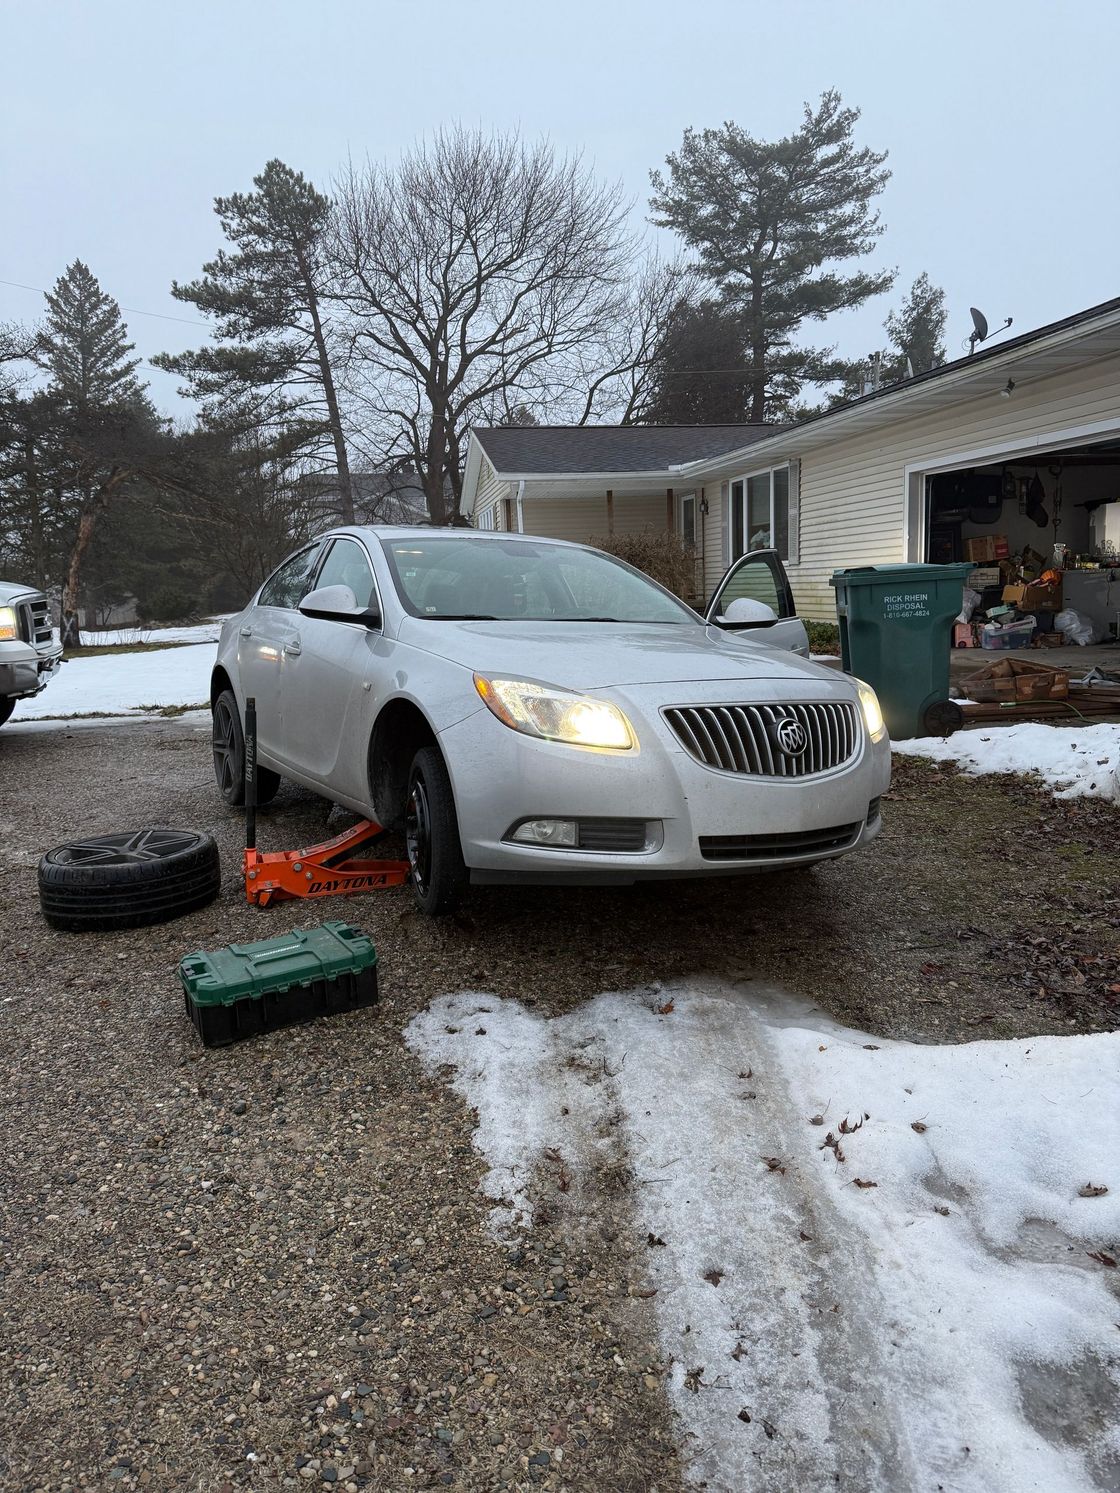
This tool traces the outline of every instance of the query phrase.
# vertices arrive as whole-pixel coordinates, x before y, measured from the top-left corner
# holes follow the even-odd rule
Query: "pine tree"
[[[47,317],[36,344],[34,359],[48,375],[46,407],[51,417],[41,424],[33,461],[41,491],[53,491],[60,520],[71,535],[62,592],[62,637],[68,648],[80,645],[78,620],[83,562],[98,523],[115,497],[144,466],[153,462],[164,430],[134,373],[140,362],[127,356],[133,350],[116,301],[103,292],[88,267],[76,259],[46,295]]]
[[[928,273],[923,272],[914,282],[900,309],[887,316],[884,326],[895,352],[894,357],[884,361],[888,381],[897,381],[907,376],[907,359],[914,374],[926,372],[943,364],[946,359],[944,333],[948,315],[944,290],[931,284]]]
[[[746,422],[751,392],[747,365],[748,357],[742,324],[736,314],[718,301],[708,301],[696,305],[683,303],[672,318],[653,365],[650,398],[642,413],[642,423],[657,425],[706,424],[732,424]]]
[[[255,192],[215,199],[214,209],[233,252],[222,249],[203,269],[202,278],[187,284],[172,283],[174,297],[192,304],[214,320],[218,345],[176,355],[160,354],[153,362],[184,377],[190,390],[214,417],[228,423],[231,410],[246,408],[250,394],[262,425],[272,424],[300,430],[309,455],[326,442],[332,450],[338,479],[342,522],[354,522],[353,489],[322,294],[329,278],[325,250],[332,212],[331,201],[300,174],[274,158],[254,180]]]
[[[49,377],[50,383],[71,409],[79,413],[130,402],[140,396],[140,388],[134,376],[140,360],[127,358],[135,345],[128,341],[118,304],[102,290],[87,265],[76,259],[45,296],[47,317],[37,343],[36,360]]]
[[[718,130],[686,131],[680,151],[667,157],[668,174],[651,173],[653,222],[676,230],[698,254],[699,268],[741,320],[749,359],[750,421],[779,416],[799,394],[802,384],[831,381],[840,368],[829,349],[812,349],[793,343],[802,323],[862,304],[894,283],[893,271],[840,273],[840,266],[871,254],[883,230],[872,204],[887,182],[886,154],[855,146],[852,135],[860,112],[843,107],[839,93],[830,89],[815,110],[806,103],[801,128],[781,141],[760,141],[730,121]]]

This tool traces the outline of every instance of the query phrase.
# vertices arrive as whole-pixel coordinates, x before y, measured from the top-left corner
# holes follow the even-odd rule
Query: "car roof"
[[[423,525],[406,526],[374,525],[356,525],[335,528],[322,535],[322,539],[347,535],[384,542],[399,539],[437,538],[442,539],[479,540],[487,542],[506,542],[559,545],[565,547],[586,549],[590,546],[543,536],[500,531],[487,531],[470,528]]]

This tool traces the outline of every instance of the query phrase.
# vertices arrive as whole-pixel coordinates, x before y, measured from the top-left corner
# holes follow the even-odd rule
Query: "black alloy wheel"
[[[435,747],[424,747],[415,755],[409,775],[405,820],[405,833],[411,883],[416,900],[422,911],[431,916],[447,915],[459,905],[469,883],[469,874],[464,863],[450,780],[442,757]]]
[[[69,931],[105,931],[160,923],[207,906],[220,892],[221,870],[217,846],[212,836],[190,830],[158,827],[96,835],[54,848],[41,859],[38,871],[39,902],[48,924]]]
[[[216,698],[212,711],[212,750],[215,778],[218,789],[226,803],[232,807],[241,807],[245,801],[244,766],[244,735],[238,706],[232,691],[225,690]],[[257,764],[257,804],[267,804],[275,795],[281,783],[280,774]]]

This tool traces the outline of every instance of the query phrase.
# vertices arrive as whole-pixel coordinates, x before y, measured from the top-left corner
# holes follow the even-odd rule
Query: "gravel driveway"
[[[590,892],[485,889],[456,920],[436,925],[417,916],[403,890],[319,907],[246,908],[237,877],[242,825],[218,803],[212,784],[204,718],[0,733],[0,839],[10,871],[0,922],[6,979],[0,998],[0,1119],[7,1139],[0,1174],[0,1485],[24,1490],[99,1487],[209,1490],[326,1484],[352,1489],[531,1487],[669,1492],[682,1486],[651,1310],[619,1220],[628,1203],[626,1166],[602,1177],[579,1222],[547,1201],[565,1191],[563,1175],[541,1176],[536,1225],[522,1242],[502,1247],[488,1237],[470,1114],[447,1086],[425,1074],[401,1037],[405,1024],[437,995],[463,989],[491,990],[553,1014],[594,994],[704,970],[776,978],[850,1025],[929,1041],[1115,1026],[1117,919],[1107,889],[1118,882],[1114,809],[1096,803],[1058,804],[1020,782],[976,781],[921,763],[902,766],[880,840],[863,855],[800,876]],[[281,932],[320,916],[347,916],[372,935],[381,955],[382,1006],[213,1053],[200,1049],[183,1014],[175,964],[188,950]],[[228,874],[220,903],[158,929],[79,937],[50,931],[38,916],[34,867],[45,848],[81,833],[160,822],[214,830]],[[287,787],[260,823],[262,848],[291,848],[343,827],[323,803]]]

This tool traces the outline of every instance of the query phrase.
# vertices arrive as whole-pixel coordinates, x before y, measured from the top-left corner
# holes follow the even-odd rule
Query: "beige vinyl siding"
[[[906,552],[907,468],[924,472],[958,464],[984,464],[1052,435],[1064,441],[1070,431],[1107,422],[1120,427],[1120,358],[1109,357],[1016,388],[1010,400],[990,391],[921,417],[903,420],[886,429],[801,451],[798,540],[800,561],[787,565],[799,612],[809,620],[835,621],[834,593],[828,580],[835,569],[858,564],[895,563],[923,558],[917,548],[923,537],[915,526]],[[706,558],[708,590],[717,576],[714,564],[723,557],[726,487],[710,481]],[[759,469],[784,459],[759,453]]]
[[[481,461],[474,502],[473,521],[476,527],[481,527],[479,516],[484,509],[490,508],[494,509],[494,517],[493,528],[498,529],[502,527],[502,509],[501,498],[513,495],[514,490],[509,483],[501,480],[497,477],[491,464],[484,456]]]
[[[582,543],[605,537],[608,532],[606,495],[600,498],[579,498],[523,499],[523,524],[526,533]],[[664,530],[666,526],[666,500],[664,495],[628,497],[616,493],[613,502],[615,534],[637,533],[648,528]]]
[[[728,482],[710,481],[697,488],[698,495],[702,492],[709,504],[709,513],[698,520],[701,525],[703,570],[702,585],[705,600],[710,598],[727,567],[724,550],[724,530],[728,488]]]

